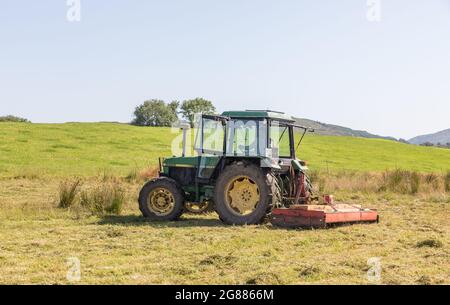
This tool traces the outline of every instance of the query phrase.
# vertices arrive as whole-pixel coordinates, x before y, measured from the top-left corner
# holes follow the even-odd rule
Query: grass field
[[[326,183],[326,191],[333,192],[338,200],[379,209],[381,224],[345,226],[324,230],[288,230],[275,228],[270,225],[231,227],[222,225],[215,213],[202,216],[184,215],[180,221],[168,223],[151,223],[142,218],[137,207],[137,193],[143,181],[123,179],[133,170],[156,165],[157,157],[169,154],[172,135],[168,129],[142,128],[119,124],[0,124],[0,284],[25,283],[67,284],[68,258],[77,256],[81,265],[81,281],[76,283],[183,284],[294,284],[298,283],[341,284],[354,283],[367,284],[368,260],[375,257],[381,259],[381,284],[450,284],[450,194],[435,174],[423,174],[422,179],[426,184],[416,195],[404,194],[400,191],[380,190],[374,181],[383,181],[383,170],[399,168],[441,174],[450,169],[450,150],[419,147],[381,140],[313,136],[306,139],[301,154],[315,169],[332,174]],[[57,208],[60,181],[81,175],[83,187],[92,187],[113,179],[125,192],[125,205],[120,215],[94,215],[77,204],[67,209]],[[347,177],[339,177],[338,170],[359,171]]]
[[[7,177],[26,175],[75,176],[93,176],[105,172],[126,176],[131,170],[157,165],[158,156],[170,156],[172,139],[177,135],[166,128],[148,128],[136,127],[123,124],[102,123],[33,124],[9,123],[0,123],[0,176]],[[381,171],[398,168],[426,172],[444,172],[450,169],[450,150],[409,145],[383,140],[357,138],[308,135],[299,152],[300,157],[308,161],[312,169],[371,171]]]

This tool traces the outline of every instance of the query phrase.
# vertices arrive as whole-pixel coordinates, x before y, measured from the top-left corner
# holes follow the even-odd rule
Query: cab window
[[[278,152],[278,158],[291,158],[291,149],[290,126],[286,125],[279,122],[273,121],[270,126],[269,139],[269,144],[272,149]]]
[[[202,122],[200,130],[201,136],[196,138],[196,147],[201,147],[201,154],[219,155],[223,154],[224,148],[224,140],[225,128],[222,122],[220,121],[206,118],[202,118]]]

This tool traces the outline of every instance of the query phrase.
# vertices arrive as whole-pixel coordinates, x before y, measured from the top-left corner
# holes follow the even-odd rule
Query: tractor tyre
[[[243,162],[237,162],[226,167],[216,182],[215,191],[215,208],[220,218],[224,223],[232,225],[252,225],[262,223],[271,212],[273,208],[281,197],[277,183],[273,174],[251,163]]]
[[[145,217],[151,220],[162,221],[171,221],[178,220],[184,211],[184,203],[185,201],[182,189],[178,185],[175,180],[165,177],[161,177],[152,180],[146,183],[141,190],[139,196],[139,206],[140,210]]]

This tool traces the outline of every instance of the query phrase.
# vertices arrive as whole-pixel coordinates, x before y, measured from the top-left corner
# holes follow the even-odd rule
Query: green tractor
[[[306,204],[312,197],[313,191],[307,174],[307,165],[296,157],[296,151],[306,133],[313,130],[296,125],[292,117],[280,112],[254,110],[256,111],[233,111],[225,112],[221,115],[199,115],[196,121],[194,149],[194,156],[187,156],[186,142],[188,138],[186,134],[187,127],[183,129],[183,149],[180,157],[160,159],[160,176],[146,183],[139,194],[139,207],[144,216],[152,220],[169,221],[177,220],[185,211],[200,212],[212,206],[224,223],[235,225],[258,224],[264,221],[274,208],[282,208],[301,203]]]

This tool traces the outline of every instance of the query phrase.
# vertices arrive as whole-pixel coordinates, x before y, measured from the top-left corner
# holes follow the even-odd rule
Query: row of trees
[[[27,123],[31,122],[29,120],[24,118],[11,115],[6,115],[8,116],[0,116],[0,122],[23,122]]]
[[[446,143],[447,144],[439,143],[439,142],[435,144],[431,142],[424,142],[426,143],[422,143],[421,146],[426,146],[431,147],[433,146],[446,148],[450,148],[450,142]]]
[[[134,114],[134,118],[132,122],[133,125],[142,126],[170,126],[179,119],[178,115],[190,122],[191,126],[193,126],[194,114],[199,113],[212,114],[216,112],[216,109],[211,101],[206,100],[202,98],[198,98],[190,100],[186,100],[181,103],[177,101],[167,103],[162,100],[154,99],[146,101],[135,109]]]

